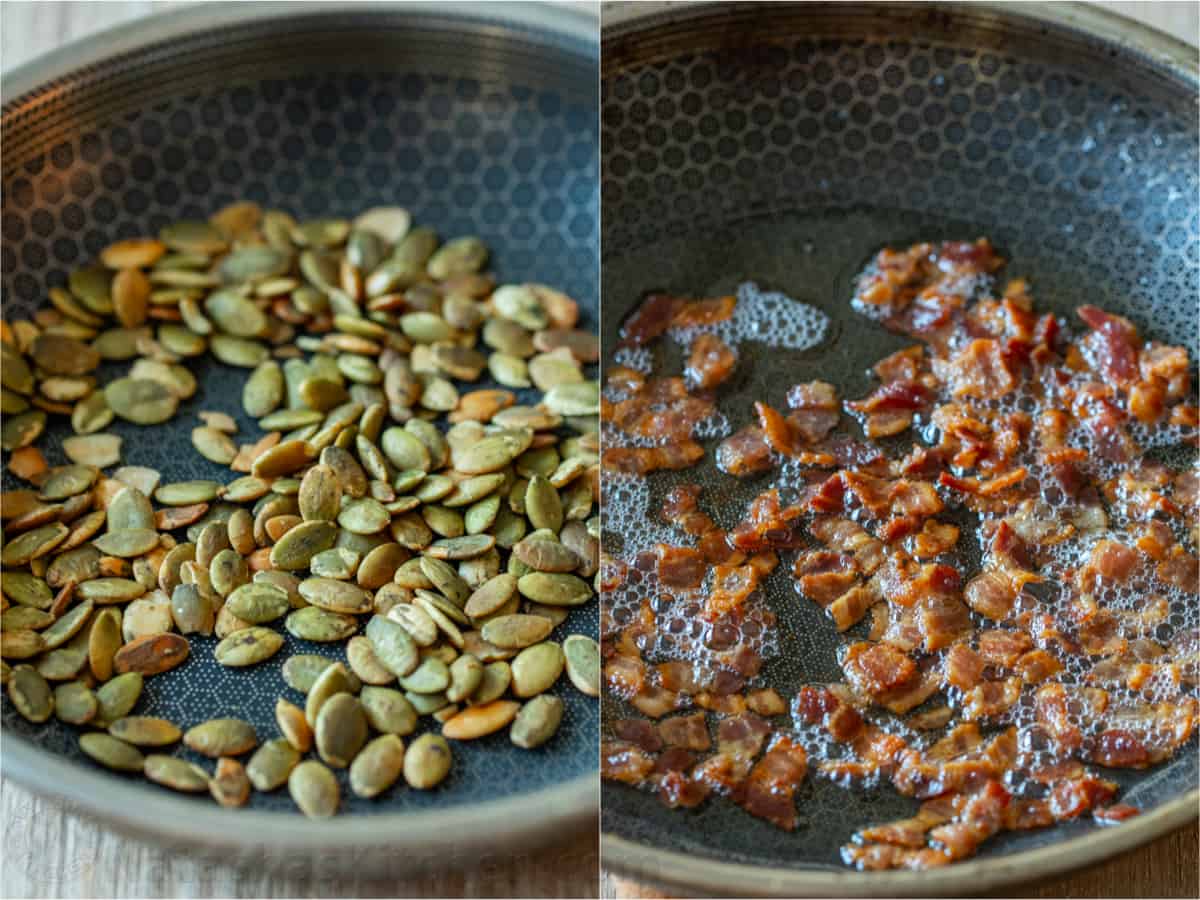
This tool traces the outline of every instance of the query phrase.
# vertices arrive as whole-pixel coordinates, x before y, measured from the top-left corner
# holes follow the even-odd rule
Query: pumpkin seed
[[[74,462],[98,468],[106,468],[120,462],[122,438],[116,435],[102,434],[86,434],[64,439],[62,443],[63,452]]]
[[[241,619],[256,624],[261,624],[275,620],[286,614],[292,607],[286,590],[274,584],[255,581],[240,586],[230,593],[226,601],[226,606]]]
[[[282,674],[288,686],[307,695],[320,675],[330,666],[337,664],[333,659],[315,654],[298,654],[288,658],[282,668]],[[360,687],[357,676],[349,675],[351,693],[357,693]]]
[[[278,363],[273,360],[266,360],[257,366],[243,386],[242,401],[243,408],[247,414],[255,418],[263,418],[277,409],[283,399],[284,389],[283,373]]]
[[[145,760],[143,755],[136,747],[102,732],[93,732],[79,736],[79,748],[88,756],[105,767],[117,771],[142,773]]]
[[[351,763],[367,739],[367,720],[359,700],[349,693],[340,693],[331,697],[320,707],[314,730],[317,750],[323,761],[334,768],[345,768]]]
[[[585,603],[590,599],[592,592],[588,583],[574,575],[558,573],[531,572],[518,578],[518,589],[522,595],[536,602],[552,606],[576,606]]]
[[[23,664],[12,668],[7,685],[10,699],[20,715],[28,721],[37,724],[47,721],[53,713],[55,697],[46,680],[38,671],[31,666]]]
[[[386,615],[388,619],[402,626],[416,644],[420,647],[430,647],[437,641],[438,629],[436,624],[429,614],[419,607],[408,603],[400,603],[388,610]]]
[[[219,664],[228,667],[244,667],[254,665],[271,657],[283,646],[284,641],[282,636],[271,629],[260,627],[248,627],[236,631],[222,639],[214,649],[214,656]]]
[[[520,708],[520,704],[514,701],[497,700],[486,704],[471,706],[453,716],[443,724],[442,733],[446,738],[457,740],[471,740],[491,734],[509,725],[516,716]]]
[[[105,399],[110,409],[118,416],[128,421],[143,425],[160,424],[174,416],[178,406],[178,398],[160,382],[126,377],[110,382],[104,389]]]
[[[189,748],[205,756],[214,757],[239,755],[253,749],[257,744],[257,738],[253,726],[242,720],[234,718],[214,718],[195,726],[183,734],[183,742]]]
[[[88,641],[88,651],[89,665],[92,675],[100,682],[106,681],[112,677],[115,657],[122,645],[120,614],[116,609],[108,608],[98,612],[93,619]]]
[[[70,681],[56,686],[54,690],[54,714],[61,721],[69,724],[83,725],[95,718],[99,707],[96,697],[87,685],[79,681]]]
[[[166,719],[146,716],[126,716],[113,721],[107,728],[112,736],[135,746],[158,747],[170,745],[180,740],[182,733],[178,727]]]
[[[313,737],[312,730],[305,717],[302,709],[282,698],[278,698],[275,709],[275,715],[276,721],[284,737],[291,746],[301,753],[306,752],[311,748]]]
[[[329,578],[314,577],[300,582],[299,589],[301,596],[314,607],[336,613],[355,614],[370,612],[372,608],[372,599],[369,594],[355,585]]]
[[[328,642],[344,640],[355,633],[358,627],[357,620],[352,616],[344,615],[313,607],[294,609],[285,620],[285,627],[289,633],[298,638],[316,642]]]
[[[190,649],[188,641],[183,636],[172,634],[159,634],[138,638],[122,647],[114,657],[114,669],[119,674],[138,672],[142,674],[157,674],[176,667],[186,660]]]
[[[484,668],[481,662],[471,654],[462,654],[450,665],[449,672],[450,683],[446,690],[447,699],[451,702],[456,703],[469,699],[479,688],[483,680]]]
[[[140,556],[148,552],[159,544],[159,536],[156,530],[150,529],[141,529],[130,528],[110,531],[92,542],[99,550],[107,555],[129,558]]]
[[[336,814],[340,801],[340,790],[336,777],[327,767],[314,760],[300,762],[291,772],[288,778],[289,793],[299,809],[309,818],[326,818]]]
[[[305,709],[305,718],[309,725],[315,727],[320,709],[329,698],[340,693],[353,693],[357,686],[357,679],[353,680],[343,664],[339,662],[332,665],[323,670],[314,681],[307,695]]]
[[[483,639],[501,648],[510,649],[522,649],[542,641],[553,630],[553,624],[548,620],[538,616],[519,614],[501,616],[488,620],[481,629]]]
[[[205,480],[195,480],[173,483],[161,486],[155,491],[154,496],[159,503],[169,506],[188,506],[208,502],[215,499],[221,486],[217,482]]]
[[[375,615],[369,620],[366,630],[366,635],[372,646],[378,661],[397,676],[402,677],[407,675],[417,668],[419,661],[417,646],[404,628],[382,616]]]
[[[599,383],[595,381],[584,381],[586,382],[559,384],[547,391],[542,401],[550,411],[565,416],[582,416],[596,414],[599,409]]]
[[[407,692],[422,694],[433,694],[442,692],[446,689],[450,681],[449,669],[445,662],[436,657],[425,657],[411,673],[399,679],[400,684]]]
[[[28,659],[41,653],[46,647],[44,638],[38,632],[28,629],[7,630],[0,634],[0,657],[7,659]]]
[[[246,776],[257,791],[267,792],[275,790],[284,784],[300,761],[300,753],[287,739],[277,738],[262,744],[249,759],[245,767]]]
[[[568,637],[563,644],[566,670],[569,678],[573,685],[584,694],[593,697],[600,696],[600,655],[598,643],[589,637],[576,634]]]
[[[510,738],[513,744],[524,749],[532,749],[544,744],[552,738],[557,731],[563,717],[564,705],[558,697],[547,694],[540,694],[523,705],[513,721],[510,731]]]
[[[564,666],[564,656],[562,648],[555,642],[544,642],[528,647],[520,652],[511,664],[513,694],[520,698],[527,698],[542,693],[554,684],[562,673]]]
[[[431,789],[441,783],[448,775],[451,767],[452,755],[450,748],[444,737],[429,732],[418,737],[408,748],[404,756],[403,773],[406,781],[410,787],[423,790]]]
[[[144,682],[143,675],[135,671],[118,675],[102,685],[95,691],[98,704],[98,711],[92,723],[98,727],[106,727],[112,722],[128,714],[133,708],[140,696]]]
[[[245,805],[249,798],[251,784],[244,768],[237,760],[222,757],[218,762],[214,775],[209,781],[209,792],[222,807],[233,808]]]
[[[149,780],[181,792],[190,793],[198,793],[207,791],[209,778],[206,772],[199,766],[182,759],[164,755],[153,754],[145,757],[143,772]]]
[[[337,529],[331,522],[316,520],[302,522],[291,529],[278,540],[271,551],[270,558],[275,567],[287,570],[305,569],[314,555],[332,547],[337,536]]]
[[[470,699],[471,704],[486,704],[502,696],[508,689],[511,683],[511,668],[508,662],[501,660],[497,660],[485,665],[482,679],[479,686]]]
[[[395,681],[395,675],[379,662],[368,639],[362,636],[356,636],[347,643],[347,660],[351,669],[363,683],[375,685],[387,685]]]

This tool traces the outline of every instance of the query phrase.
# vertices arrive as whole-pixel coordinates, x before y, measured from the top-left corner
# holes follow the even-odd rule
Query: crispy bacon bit
[[[717,298],[686,301],[677,308],[670,327],[684,328],[714,324],[731,318],[736,308],[737,298],[731,294]]]
[[[737,799],[740,805],[752,814],[788,831],[794,830],[798,821],[793,796],[807,773],[807,754],[800,744],[785,736],[780,736],[773,743],[762,758],[751,771]]]
[[[984,681],[964,695],[963,714],[968,720],[975,720],[996,717],[1012,706],[1020,696],[1022,680],[1015,678],[1010,678],[1002,681]]]
[[[657,567],[658,580],[664,587],[687,589],[699,587],[708,568],[707,563],[702,553],[694,548],[676,547],[659,543],[655,549],[658,558]]]
[[[953,385],[952,392],[955,397],[967,397],[989,400],[999,399],[1012,392],[1016,385],[1016,379],[1000,342],[990,339],[978,339],[970,342],[942,367],[935,360],[934,371],[944,381]]]
[[[735,352],[715,335],[704,333],[697,336],[693,342],[685,371],[687,378],[702,389],[709,390],[725,382],[733,372],[737,359]]]
[[[604,465],[611,470],[628,474],[643,475],[660,470],[676,470],[690,467],[700,460],[704,454],[703,446],[690,440],[674,445],[658,447],[607,447],[603,452]]]
[[[670,770],[665,773],[659,783],[659,799],[670,808],[693,808],[699,805],[708,797],[709,789],[707,785],[683,774],[677,770]]]
[[[1028,684],[1036,684],[1056,675],[1062,670],[1063,665],[1055,656],[1042,649],[1034,649],[1022,655],[1016,662],[1014,668],[1020,675],[1023,681]]]
[[[787,708],[782,698],[774,688],[766,688],[751,692],[746,695],[747,706],[753,712],[761,716],[771,716],[780,715],[786,712]]]
[[[952,524],[939,522],[933,519],[926,519],[923,524],[921,531],[913,535],[908,545],[913,554],[921,559],[929,559],[952,551],[958,543],[960,532],[959,528]]]
[[[1012,668],[1020,655],[1032,648],[1032,640],[1027,633],[1007,630],[990,629],[979,633],[979,653],[987,664],[1004,668]]]
[[[985,659],[978,653],[962,642],[952,645],[943,658],[943,667],[945,679],[948,684],[965,692],[974,688],[980,681],[985,665]]]
[[[621,341],[619,347],[642,346],[657,338],[671,326],[678,310],[686,303],[683,299],[660,293],[652,293],[647,296],[621,327],[620,333]]]
[[[805,511],[800,505],[782,506],[778,489],[771,489],[757,496],[751,504],[744,521],[728,534],[727,539],[731,547],[749,553],[793,546],[797,543],[794,524]]]
[[[897,688],[911,682],[916,674],[916,666],[911,659],[887,643],[868,644],[864,642],[849,646],[843,666],[850,683],[864,693],[877,694]]]
[[[1136,377],[1138,364],[1137,348],[1140,343],[1136,327],[1125,318],[1107,313],[1094,306],[1086,305],[1078,308],[1078,315],[1093,331],[1098,340],[1094,347],[1096,362],[1104,377],[1119,385],[1127,385]]]
[[[718,446],[716,452],[716,462],[719,469],[724,473],[738,477],[744,477],[760,473],[773,467],[774,463],[771,454],[771,448],[762,429],[755,426],[746,426],[723,440]]]
[[[665,745],[695,751],[703,751],[709,749],[711,743],[706,718],[702,711],[688,715],[683,715],[665,719],[659,723],[658,730]]]
[[[713,588],[705,602],[704,618],[711,621],[738,611],[757,587],[761,576],[753,566],[714,566],[713,571]]]
[[[1122,803],[1094,809],[1093,816],[1098,823],[1111,825],[1119,823],[1140,814],[1140,810],[1132,805]]]
[[[641,784],[649,775],[653,769],[653,762],[644,752],[631,744],[618,741],[607,741],[602,743],[601,752],[601,773],[603,778],[619,781],[633,785]]]
[[[613,733],[623,741],[630,743],[649,753],[653,753],[662,749],[663,743],[658,732],[652,723],[644,719],[620,719],[613,724]]]
[[[1156,566],[1155,573],[1160,580],[1190,594],[1200,593],[1200,560],[1188,553],[1179,545],[1175,545]]]

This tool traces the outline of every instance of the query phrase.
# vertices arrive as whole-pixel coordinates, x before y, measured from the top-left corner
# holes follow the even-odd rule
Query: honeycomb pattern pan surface
[[[5,97],[1,261],[5,318],[28,315],[67,274],[116,239],[153,233],[169,222],[206,216],[230,201],[250,200],[303,217],[353,214],[372,206],[398,203],[445,238],[477,233],[489,244],[497,278],[556,284],[579,301],[587,327],[598,327],[598,250],[597,47],[594,18],[520,4],[465,4],[448,12],[431,4],[267,4],[169,14],[59,53],[42,68],[43,81],[21,96]],[[594,817],[599,709],[564,679],[554,689],[567,704],[563,726],[553,743],[532,752],[516,749],[504,734],[456,747],[453,775],[439,791],[394,788],[376,802],[356,799],[343,784],[343,815],[321,831],[307,829],[284,790],[252,796],[251,809],[231,816],[207,799],[174,795],[102,771],[77,750],[77,729],[60,724],[32,727],[4,702],[5,771],[84,801],[84,811],[126,815],[153,830],[192,829],[219,843],[226,828],[252,859],[256,840],[292,846],[315,839],[338,850],[411,840],[412,854],[389,861],[400,866],[417,860],[422,843],[443,845],[433,856],[448,863],[459,853],[479,852],[481,804],[500,803],[489,815],[509,825],[485,842],[488,850]],[[219,713],[248,719],[264,740],[277,734],[272,710],[277,696],[299,697],[282,682],[281,663],[296,651],[341,655],[342,645],[308,645],[288,635],[286,649],[255,670],[224,669],[211,658],[214,639],[197,639],[187,665],[149,680],[139,710],[189,726]],[[206,358],[192,369],[202,388],[169,425],[152,432],[119,422],[111,429],[124,437],[123,463],[157,467],[165,481],[229,477],[190,449],[189,433],[198,409],[222,409],[236,416],[242,437],[259,434],[239,406],[243,373]],[[574,614],[555,634],[596,633],[598,617],[595,604]],[[70,425],[61,420],[39,442],[53,465],[65,461],[58,444]],[[382,862],[352,853],[327,865],[377,867]],[[425,811],[458,817],[420,820]]]
[[[848,303],[854,276],[881,246],[989,235],[1012,263],[1008,273],[1030,278],[1037,303],[1066,316],[1087,301],[1124,313],[1155,338],[1195,343],[1200,274],[1196,73],[1064,22],[1027,18],[984,4],[923,7],[805,3],[759,5],[719,4],[604,20],[602,112],[603,345],[613,347],[621,321],[648,289],[690,296],[725,295],[746,279],[816,306],[831,318],[830,335],[820,347],[797,354],[747,345],[729,391],[733,429],[746,423],[753,399],[781,400],[785,386],[817,378],[836,381],[852,397],[867,393],[869,365],[905,343],[853,314]],[[837,855],[856,827],[909,815],[915,805],[891,792],[853,793],[810,778],[797,798],[802,826],[787,834],[721,800],[687,811],[667,809],[652,795],[606,781],[602,793],[605,863],[652,880],[720,893],[772,893],[897,891],[980,890],[983,881],[1028,878],[1081,861],[1077,848],[1114,839],[1136,842],[1196,814],[1197,761],[1195,740],[1171,762],[1145,773],[1119,773],[1125,797],[1145,811],[1140,823],[1102,830],[1089,823],[1004,836],[987,844],[979,858],[938,872],[853,879]],[[798,603],[784,576],[768,582],[768,601],[780,619],[786,655],[767,662],[767,679],[789,697],[803,683],[839,679],[833,631],[812,604]],[[710,456],[678,480],[705,483],[706,507],[732,521],[761,487],[718,477]],[[1041,870],[1023,868],[1025,858],[1040,860]],[[604,719],[630,714],[613,706]]]

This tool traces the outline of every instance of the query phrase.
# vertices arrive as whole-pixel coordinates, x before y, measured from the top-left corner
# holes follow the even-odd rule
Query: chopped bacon
[[[771,716],[783,714],[788,710],[782,698],[774,688],[766,688],[751,692],[746,695],[746,702],[751,711],[761,716]]]
[[[793,546],[798,542],[794,523],[800,518],[804,511],[803,507],[796,505],[781,507],[779,489],[771,489],[757,496],[751,504],[744,521],[728,534],[727,541],[734,549],[749,553]]]
[[[857,583],[860,573],[853,556],[849,554],[820,550],[814,550],[800,555],[795,562],[793,572],[798,588],[806,597],[822,606],[827,606]]]
[[[621,696],[629,698],[639,693],[645,682],[645,665],[640,658],[623,655],[615,655],[606,662],[604,669],[605,679],[609,689]]]
[[[994,629],[979,632],[979,653],[987,664],[1004,668],[1012,668],[1021,654],[1032,648],[1032,639],[1024,632]]]
[[[787,736],[779,736],[751,771],[737,797],[737,802],[750,813],[788,831],[794,830],[798,822],[793,796],[807,773],[807,754],[802,746]]]
[[[634,745],[618,741],[604,741],[601,747],[601,774],[603,778],[619,781],[633,785],[641,784],[649,775],[653,769],[653,762],[645,753]]]
[[[710,748],[710,740],[706,717],[702,711],[688,715],[682,715],[662,720],[658,725],[658,731],[665,745],[696,751],[703,751]]]
[[[967,605],[980,614],[997,621],[1005,619],[1010,614],[1018,592],[1011,580],[1006,574],[994,570],[984,572],[968,582],[964,590],[964,595]]]
[[[959,528],[953,524],[940,522],[933,519],[926,519],[920,531],[911,537],[909,546],[914,555],[922,559],[928,559],[950,552],[957,545],[960,534]]]
[[[1180,545],[1176,544],[1156,566],[1155,573],[1160,580],[1190,594],[1200,593],[1200,560],[1195,556],[1186,552]]]
[[[723,440],[718,446],[716,452],[716,463],[722,472],[738,477],[743,477],[760,473],[773,467],[774,463],[771,454],[771,449],[762,430],[755,426],[746,426]]]
[[[868,644],[864,642],[851,645],[848,649],[843,668],[851,684],[863,692],[869,694],[878,694],[907,684],[913,680],[916,674],[916,666],[911,659],[887,643]]]
[[[752,566],[714,566],[713,571],[713,587],[706,601],[703,616],[710,622],[741,609],[744,603],[757,587],[761,577],[757,569]]]
[[[972,340],[950,360],[941,366],[935,360],[934,371],[941,379],[952,386],[952,392],[955,397],[970,397],[980,399],[999,399],[1014,391],[1016,380],[1009,361],[1003,352],[1001,343],[991,339]]]
[[[676,470],[691,467],[704,456],[704,448],[699,444],[689,440],[675,445],[656,447],[608,447],[603,452],[604,465],[611,470],[630,474],[643,475],[660,470]]]
[[[737,298],[731,294],[717,298],[686,301],[680,304],[675,311],[671,327],[684,328],[714,324],[731,318],[736,308]]]
[[[708,567],[707,562],[701,552],[692,548],[676,547],[660,543],[656,545],[658,581],[666,587],[686,589],[700,587]]]
[[[685,370],[688,379],[702,389],[711,389],[728,380],[736,365],[737,357],[733,350],[716,336],[705,333],[697,336],[693,343]]]
[[[1036,684],[1056,675],[1063,669],[1062,663],[1053,655],[1043,649],[1035,649],[1023,654],[1016,662],[1014,668],[1020,675],[1023,681],[1028,684]]]
[[[667,806],[671,808],[693,808],[699,805],[708,797],[709,789],[707,785],[683,774],[679,770],[671,769],[664,774],[659,783],[659,798]]]
[[[993,718],[1004,712],[1017,702],[1020,695],[1022,683],[1019,678],[1009,678],[1002,681],[984,681],[965,694],[963,700],[963,716],[969,720]]]
[[[1095,348],[1096,361],[1105,376],[1117,385],[1127,385],[1137,376],[1139,336],[1135,327],[1125,318],[1107,313],[1094,306],[1086,305],[1078,309],[1077,314],[1099,339]]]
[[[657,338],[670,327],[677,312],[687,302],[683,299],[660,293],[653,293],[646,296],[641,303],[625,321],[620,330],[620,347],[642,346]]]
[[[974,688],[980,682],[986,661],[982,656],[964,643],[958,643],[951,646],[943,658],[943,666],[944,676],[948,684],[965,692]]]
[[[613,732],[615,736],[628,743],[636,746],[646,752],[653,753],[662,749],[663,743],[653,723],[645,719],[622,719],[613,723]]]

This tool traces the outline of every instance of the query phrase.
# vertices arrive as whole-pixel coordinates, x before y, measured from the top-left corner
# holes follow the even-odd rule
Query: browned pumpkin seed
[[[251,784],[241,763],[231,758],[221,758],[212,777],[209,781],[209,792],[222,807],[233,808],[244,806],[248,802]]]
[[[175,634],[158,634],[138,638],[122,647],[116,654],[113,661],[115,671],[119,674],[137,672],[144,675],[161,673],[182,664],[187,658],[190,647],[186,638]]]
[[[302,709],[283,698],[278,698],[275,708],[275,718],[282,734],[289,744],[302,754],[311,748],[313,739],[312,730],[305,717]]]
[[[497,700],[486,704],[471,706],[455,715],[443,724],[442,733],[446,738],[457,740],[473,740],[493,733],[507,726],[512,722],[520,708],[520,704],[514,701]]]

